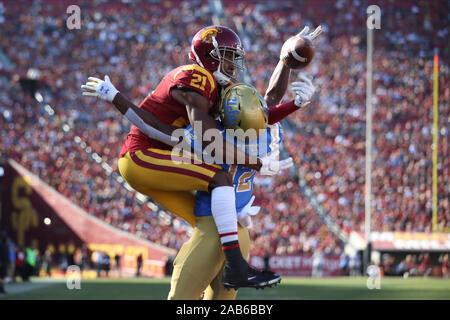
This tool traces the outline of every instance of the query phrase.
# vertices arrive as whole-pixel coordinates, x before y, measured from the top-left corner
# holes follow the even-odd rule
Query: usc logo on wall
[[[12,228],[16,231],[17,235],[17,239],[16,240],[18,245],[25,245],[25,234],[30,228],[38,226],[38,216],[35,210],[32,205],[31,201],[25,196],[21,196],[21,192],[28,196],[32,194],[32,188],[28,182],[26,177],[17,177],[13,180],[11,194],[11,198],[14,209],[11,216],[11,220]]]

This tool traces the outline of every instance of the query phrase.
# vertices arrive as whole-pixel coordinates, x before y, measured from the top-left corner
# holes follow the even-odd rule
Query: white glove
[[[302,37],[307,38],[312,41],[316,39],[321,33],[322,31],[322,27],[319,25],[314,31],[309,34],[307,34],[309,30],[309,27],[305,26],[296,36],[297,37]]]
[[[112,102],[117,93],[119,92],[114,86],[111,82],[109,76],[105,74],[105,81],[94,77],[89,77],[86,84],[81,86],[82,91],[82,95],[87,96],[91,96],[100,98],[107,101]]]
[[[252,206],[253,201],[254,203],[255,196],[252,196],[250,200],[238,214],[238,219],[239,223],[241,226],[249,229],[252,228],[252,222],[251,217],[259,213],[261,207],[257,206]]]
[[[259,172],[262,175],[272,176],[278,174],[280,170],[286,169],[291,167],[292,165],[293,167],[293,159],[290,157],[286,159],[280,161],[279,158],[279,152],[280,151],[276,150],[268,154],[262,158],[261,157],[262,166]]]
[[[292,37],[285,41],[281,49],[280,54],[280,60],[283,60],[286,56],[289,51],[289,47],[293,44],[292,43],[293,38],[302,38],[300,37],[306,38],[312,41],[318,37],[322,31],[322,27],[319,25],[314,31],[309,34],[307,34],[309,30],[309,27],[305,27],[296,35]]]
[[[302,108],[309,104],[313,95],[315,91],[315,88],[310,79],[302,75],[303,76],[299,76],[299,77],[302,81],[292,83],[292,91],[294,91],[296,95],[294,100],[294,104],[299,108]]]

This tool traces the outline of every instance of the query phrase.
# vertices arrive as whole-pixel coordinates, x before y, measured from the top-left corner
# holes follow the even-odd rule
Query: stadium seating
[[[137,204],[134,192],[123,188],[117,181],[108,178],[100,164],[92,160],[73,140],[78,136],[116,171],[118,152],[130,127],[128,121],[106,103],[82,98],[78,90],[88,75],[109,75],[118,88],[138,104],[170,69],[188,62],[187,54],[191,38],[201,27],[212,24],[208,1],[131,1],[115,3],[106,1],[80,1],[82,15],[81,30],[69,30],[64,27],[70,1],[20,1],[4,2],[0,30],[0,48],[15,66],[11,72],[0,67],[0,128],[2,152],[19,162],[88,212],[119,228],[160,244],[178,249],[188,237],[182,221],[176,218],[169,222],[160,221],[155,211]],[[346,232],[364,230],[365,94],[365,19],[366,1],[337,1],[333,6],[323,5],[322,1],[304,1],[298,9],[295,1],[283,1],[283,5],[274,7],[271,1],[225,1],[226,14],[242,24],[246,32],[247,67],[258,90],[264,92],[284,40],[300,31],[303,25],[323,25],[325,29],[317,44],[316,57],[306,73],[313,77],[318,91],[308,112],[294,114],[289,121],[294,129],[285,133],[285,147],[295,159],[298,174],[305,178],[328,215]],[[445,46],[448,33],[446,10],[440,10],[436,2],[390,1],[379,1],[383,9],[382,31],[375,34],[374,75],[374,132],[373,191],[374,195],[373,228],[380,231],[431,231],[431,199],[432,47],[440,48],[441,66],[439,138],[439,193],[438,224],[440,228],[450,228],[449,192],[448,121],[449,109],[448,50]],[[319,247],[327,254],[341,254],[344,245],[323,223],[299,190],[296,177],[285,171],[274,179],[258,177],[255,189],[256,203],[264,208],[254,220],[252,255],[310,252]],[[55,113],[51,116],[30,96],[21,89],[20,78],[26,76],[30,68],[38,70],[39,90]],[[64,132],[61,123],[69,123],[71,128]]]
[[[283,41],[299,30],[301,25],[315,26],[320,23],[325,27],[325,33],[320,37],[315,59],[306,72],[313,77],[318,90],[315,100],[306,114],[297,113],[291,117],[297,130],[288,134],[285,144],[298,165],[298,174],[305,178],[328,215],[346,232],[364,230],[365,104],[365,27],[365,11],[368,4],[363,1],[338,1],[334,6],[324,5],[323,1],[303,2],[296,11],[294,1],[285,1],[281,7],[254,1],[244,2],[227,2],[228,16],[237,16],[249,35],[248,66],[260,91],[264,92]],[[448,75],[448,52],[445,48],[445,35],[448,31],[440,4],[384,1],[378,4],[383,8],[383,29],[375,33],[374,78],[374,126],[373,193],[375,206],[372,217],[372,229],[382,231],[431,231],[431,175],[432,75],[433,46],[441,49],[441,72]],[[297,207],[296,203],[303,199],[294,188],[283,188],[284,180],[276,179],[275,184],[280,181],[281,192],[272,192],[272,186],[260,189],[259,199],[266,205],[280,206],[292,211],[280,220],[280,210],[268,209],[276,222],[284,221],[277,230],[274,242],[267,237],[269,248],[279,242],[283,226],[296,236],[284,243],[295,243],[298,233],[311,231],[320,244],[328,243],[318,234],[312,209],[307,203]],[[441,76],[439,159],[439,197],[438,229],[449,228],[450,218],[448,207],[448,133],[446,117],[449,113],[448,100],[448,80]],[[296,227],[301,211],[315,228]],[[279,197],[290,199],[281,203]],[[268,219],[260,215],[262,222]]]

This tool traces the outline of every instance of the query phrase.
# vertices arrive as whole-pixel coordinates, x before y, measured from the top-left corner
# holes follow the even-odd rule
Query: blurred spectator
[[[95,269],[97,273],[97,277],[100,277],[101,275],[101,268],[102,258],[102,254],[100,251],[96,250],[92,252],[91,260],[92,260],[94,271]]]
[[[111,263],[109,254],[106,252],[105,251],[102,255],[101,262],[101,268],[104,272],[106,277],[110,276],[109,275],[109,272],[111,267]]]
[[[137,268],[136,273],[136,277],[140,277],[141,275],[141,270],[143,263],[143,258],[142,253],[139,253],[138,257],[137,255],[136,264]]]
[[[432,270],[431,265],[431,259],[429,253],[424,253],[419,255],[418,263],[419,261],[418,271],[418,275],[423,275],[421,276],[427,277],[429,276]]]
[[[119,277],[121,276],[121,267],[120,263],[121,257],[119,253],[120,252],[116,252],[114,257],[115,265],[115,269]]]
[[[406,260],[403,260],[397,265],[396,270],[396,274],[399,276],[404,276],[408,271],[408,263],[407,265]]]
[[[343,253],[341,256],[340,263],[341,275],[344,276],[348,276],[349,274],[349,263],[350,259],[348,255],[349,254]]]
[[[324,255],[321,249],[316,249],[314,252],[312,259],[312,277],[315,278],[321,278],[323,274]]]
[[[24,281],[30,281],[30,276],[34,276],[36,273],[36,268],[35,270],[37,260],[38,252],[34,245],[31,246],[26,248],[25,251],[25,257],[24,266],[25,272],[24,270],[25,277]]]
[[[5,279],[7,275],[7,271],[9,264],[9,253],[7,237],[6,233],[0,230],[0,293],[4,294],[5,292],[6,294],[4,287],[5,283]]]
[[[25,252],[22,246],[18,246],[17,249],[16,253],[15,268],[15,277],[20,275],[22,282],[28,281],[27,280],[25,265]]]
[[[397,269],[397,275],[402,276],[407,279],[410,275],[413,276],[417,275],[417,270],[415,262],[415,258],[416,256],[411,254],[407,254],[409,255],[406,255],[405,259],[400,262],[397,266],[396,271]]]
[[[441,270],[443,278],[447,279],[448,277],[449,279],[449,271],[450,267],[449,254],[444,254],[439,257],[439,261],[441,264]]]
[[[361,259],[361,255],[357,252],[350,256],[349,264],[350,272],[350,276],[355,277],[361,276],[361,263],[362,265]]]
[[[382,255],[382,259],[381,263],[382,263],[383,274],[387,276],[391,276],[396,275],[396,270],[394,265],[395,261],[395,257],[392,256],[386,253]]]
[[[81,249],[81,260],[80,269],[81,271],[85,269],[90,267],[90,261],[87,247],[83,243],[83,245]]]
[[[82,259],[82,252],[80,248],[75,248],[73,255],[73,264],[74,264],[80,267],[80,271],[81,270],[81,266],[83,262]]]
[[[173,272],[173,268],[174,256],[170,255],[168,255],[166,259],[165,270],[165,275],[167,276],[171,276]]]
[[[56,259],[59,269],[65,270],[67,269],[69,265],[69,261],[68,260],[69,256],[67,252],[65,247],[60,247],[57,253],[56,254]]]
[[[409,271],[409,275],[413,276],[417,276],[418,274],[418,268],[417,257],[414,253],[413,255],[410,255],[410,259],[408,262]]]
[[[42,262],[41,269],[48,277],[51,277],[51,271],[52,255],[51,251],[48,249],[46,249],[42,258]]]
[[[7,282],[15,282],[15,271],[16,251],[16,247],[14,243],[11,238],[8,237],[9,260],[9,264],[7,268],[7,274],[6,278]]]
[[[78,264],[74,261],[76,261],[75,255],[76,251],[76,249],[73,245],[69,245],[67,249],[66,254],[67,264],[68,266]]]

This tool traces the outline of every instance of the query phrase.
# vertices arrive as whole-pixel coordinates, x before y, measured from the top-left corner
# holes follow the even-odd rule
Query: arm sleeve
[[[170,145],[175,145],[178,143],[178,139],[174,137],[168,135],[160,131],[144,122],[142,118],[140,118],[130,107],[124,115],[130,122],[149,137]]]
[[[291,102],[280,104],[274,106],[270,106],[269,109],[269,114],[268,123],[272,125],[280,121],[295,111],[299,109],[294,103],[294,101],[291,101]]]

